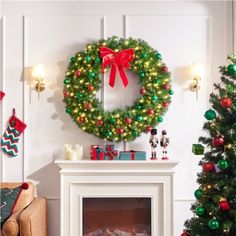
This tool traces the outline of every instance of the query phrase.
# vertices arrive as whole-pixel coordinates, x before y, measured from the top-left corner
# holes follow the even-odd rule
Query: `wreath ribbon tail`
[[[118,68],[121,80],[122,80],[124,87],[127,87],[128,83],[128,79],[124,71],[124,69],[122,65],[118,66]]]
[[[110,76],[109,81],[109,85],[112,87],[114,87],[116,76],[116,65],[113,63],[111,67]]]

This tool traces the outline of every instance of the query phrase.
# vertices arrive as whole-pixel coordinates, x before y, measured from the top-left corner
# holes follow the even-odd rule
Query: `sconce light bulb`
[[[43,81],[44,80],[46,76],[46,72],[43,64],[38,64],[34,66],[32,72],[32,77],[35,78],[36,82],[35,84],[35,88],[38,93],[44,90],[45,89],[45,85]]]
[[[46,72],[43,64],[38,64],[34,66],[33,69],[32,73],[32,77],[37,78],[45,79],[46,75]]]
[[[202,64],[200,63],[196,63],[192,64],[192,65],[191,69],[193,77],[202,78],[204,75],[204,69]]]
[[[192,65],[191,70],[193,78],[192,79],[193,81],[190,87],[191,87],[191,90],[196,92],[196,99],[198,99],[198,92],[200,89],[200,85],[199,81],[203,78],[204,74],[204,69],[202,64],[200,63],[195,63],[193,64]]]

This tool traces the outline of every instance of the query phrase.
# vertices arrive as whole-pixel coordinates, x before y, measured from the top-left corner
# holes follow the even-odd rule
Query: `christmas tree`
[[[208,148],[199,164],[203,169],[198,175],[197,181],[200,187],[194,193],[196,201],[191,208],[195,216],[185,222],[185,229],[181,236],[236,236],[236,57],[229,54],[228,59],[230,62],[229,66],[220,66],[221,80],[220,84],[214,84],[215,91],[210,96],[210,101],[213,107],[205,112],[206,122],[202,128],[208,133],[207,137],[199,137],[200,144],[193,145],[193,151],[196,155],[203,153],[204,145]]]

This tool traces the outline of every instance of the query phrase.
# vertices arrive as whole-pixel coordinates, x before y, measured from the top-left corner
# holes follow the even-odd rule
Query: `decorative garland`
[[[77,53],[70,61],[64,82],[64,101],[66,104],[66,111],[72,118],[75,123],[86,132],[91,133],[102,139],[119,142],[122,141],[131,141],[140,136],[141,132],[148,132],[159,123],[163,121],[163,116],[170,102],[170,97],[173,93],[170,84],[170,74],[167,67],[162,61],[161,54],[151,47],[143,40],[130,38],[124,39],[113,36],[106,40],[102,39],[94,43],[88,44],[85,49]],[[95,96],[101,87],[101,74],[106,72],[108,67],[111,67],[109,83],[112,88],[115,84],[116,70],[118,71],[125,87],[129,84],[124,69],[127,68],[138,75],[139,83],[141,86],[140,91],[141,97],[136,100],[133,105],[122,109],[116,109],[112,111],[105,111],[102,102]]]

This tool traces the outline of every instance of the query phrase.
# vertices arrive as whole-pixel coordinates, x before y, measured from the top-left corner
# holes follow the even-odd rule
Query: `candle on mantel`
[[[65,144],[64,147],[64,158],[67,160],[82,160],[83,158],[83,146],[79,144],[76,144],[74,147],[70,144]]]
[[[79,144],[76,144],[75,147],[75,149],[77,153],[77,158],[78,160],[82,160],[83,158],[83,146]]]
[[[65,144],[64,147],[64,157],[66,160],[70,160],[70,158],[72,147],[70,144]]]

